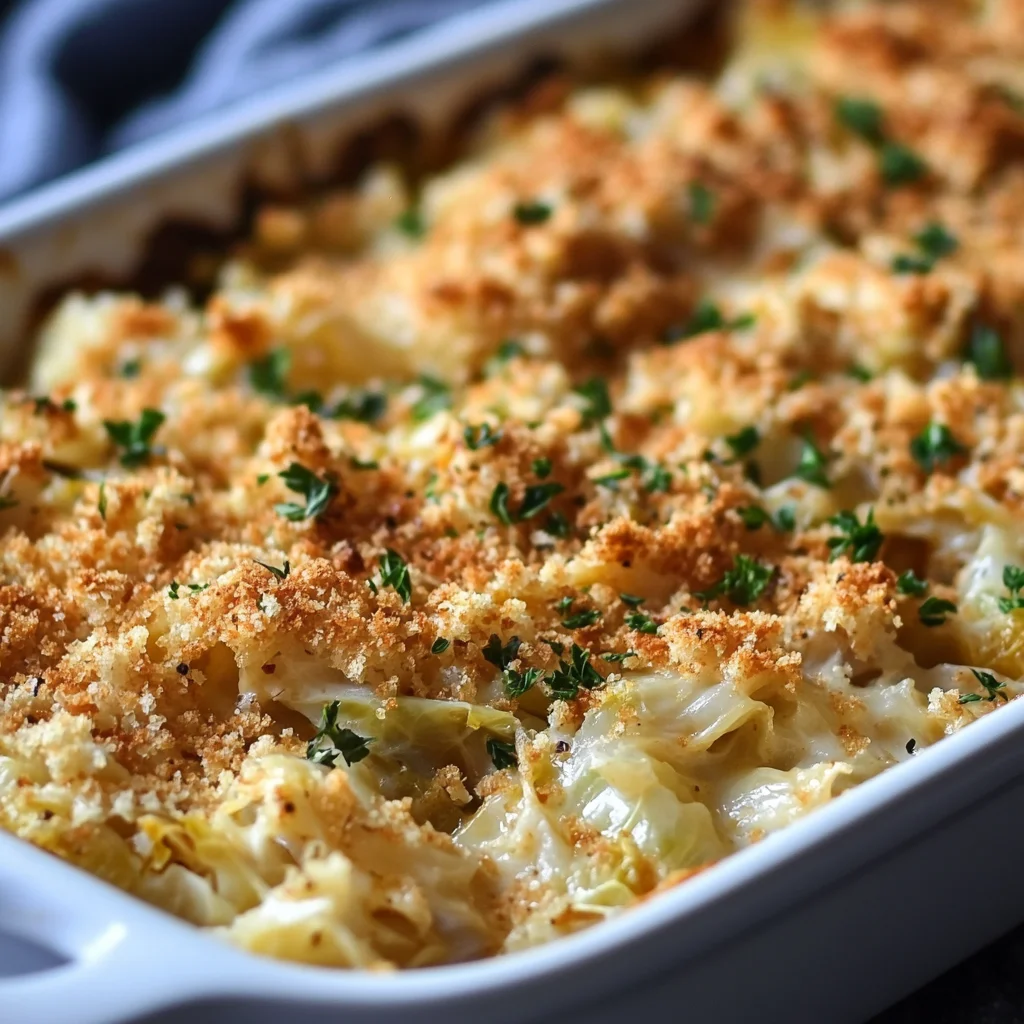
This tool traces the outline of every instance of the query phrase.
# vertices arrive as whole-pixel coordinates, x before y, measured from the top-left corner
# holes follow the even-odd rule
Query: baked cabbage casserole
[[[28,386],[4,392],[0,452],[0,822],[8,831],[253,952],[324,965],[391,969],[466,960],[534,946],[611,918],[764,838],[1019,695],[1024,664],[1024,390],[1015,372],[1024,357],[1024,1],[923,0],[805,8],[753,3],[740,12],[734,47],[714,75],[660,72],[603,86],[553,79],[488,118],[457,165],[413,185],[395,166],[376,165],[356,187],[258,211],[250,238],[226,259],[208,299],[173,290],[154,304],[127,293],[68,294],[42,328]]]

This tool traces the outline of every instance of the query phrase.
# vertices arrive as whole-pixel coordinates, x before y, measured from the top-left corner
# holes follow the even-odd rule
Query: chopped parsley
[[[886,184],[897,186],[915,183],[927,173],[928,168],[924,160],[908,147],[898,142],[888,141],[883,144],[879,151],[879,171]]]
[[[532,469],[534,473],[538,478],[543,479],[550,475],[552,468],[552,464],[550,459],[546,457],[541,457],[532,461]]]
[[[590,662],[591,652],[574,643],[571,648],[569,661],[560,660],[558,668],[544,679],[553,697],[560,700],[571,700],[578,696],[580,688],[593,689],[603,684],[604,679]]]
[[[205,584],[182,584],[174,579],[169,586],[168,591],[168,597],[172,600],[179,600],[181,587],[185,585],[192,594],[204,591],[209,587],[209,583]]]
[[[485,659],[501,671],[506,670],[513,661],[517,660],[521,641],[518,636],[512,636],[506,644],[502,644],[500,637],[496,634],[491,634],[487,644],[481,649]]]
[[[625,652],[608,652],[601,655],[602,660],[611,663],[622,663],[628,658],[637,656],[635,651],[628,650]]]
[[[422,393],[420,398],[415,402],[411,409],[412,418],[418,422],[428,420],[436,414],[452,406],[452,397],[451,392],[447,384],[428,375],[421,375],[418,382]]]
[[[873,145],[880,146],[884,141],[883,115],[880,106],[872,100],[855,97],[838,97],[834,105],[834,115],[838,123],[851,132]]]
[[[779,532],[790,532],[794,531],[796,527],[795,506],[787,505],[779,509],[774,518],[774,525]]]
[[[277,400],[283,400],[287,393],[287,379],[291,364],[291,356],[288,348],[280,347],[271,350],[261,359],[250,363],[248,370],[249,383],[258,393]]]
[[[717,584],[705,591],[695,592],[695,596],[704,602],[724,595],[736,605],[747,606],[757,601],[765,591],[775,572],[773,567],[764,565],[746,555],[740,554],[735,557],[734,564]]]
[[[765,509],[760,506],[752,505],[734,508],[747,530],[756,531],[766,524],[770,524],[779,532],[791,532],[795,527],[794,506],[783,506],[774,517]]]
[[[929,273],[940,259],[954,252],[959,246],[958,240],[952,235],[937,221],[932,221],[912,237],[920,253],[912,255],[900,254],[893,261],[892,268],[895,273],[915,273],[922,274]]]
[[[795,472],[796,476],[806,482],[828,490],[831,486],[826,470],[828,460],[826,456],[817,446],[811,435],[807,434],[804,438],[800,459]]]
[[[919,435],[912,439],[909,451],[925,473],[930,474],[957,456],[966,453],[967,449],[957,441],[948,426],[933,421],[926,426]]]
[[[1014,369],[1000,333],[990,326],[982,324],[975,324],[972,329],[965,351],[965,360],[973,364],[979,377],[984,380],[1004,380],[1013,377]]]
[[[947,614],[954,614],[958,611],[956,604],[950,601],[932,596],[926,599],[919,607],[919,621],[927,627],[935,627],[945,624]]]
[[[670,490],[672,481],[671,473],[664,467],[655,463],[649,463],[643,479],[643,487],[650,493],[666,493]]]
[[[437,637],[433,642],[430,649],[431,653],[437,655],[446,652],[449,648],[451,643],[449,639],[442,637]]]
[[[338,402],[328,414],[329,418],[338,419],[348,419],[371,424],[380,418],[386,410],[387,404],[387,396],[380,392],[370,391],[353,391],[346,397]]]
[[[1003,570],[1002,577],[1003,583],[1011,596],[999,598],[999,609],[1006,614],[1016,610],[1024,609],[1024,597],[1019,593],[1024,587],[1024,569],[1010,565],[1006,565]]]
[[[121,465],[127,468],[139,467],[147,461],[152,453],[151,442],[157,431],[167,418],[162,412],[151,408],[142,409],[139,422],[104,420],[104,426],[110,439],[122,449],[120,460]]]
[[[618,490],[618,485],[620,481],[628,478],[632,475],[632,471],[629,467],[624,467],[591,479],[593,483],[613,491]]]
[[[364,759],[369,753],[369,744],[373,739],[361,737],[349,728],[339,727],[337,723],[340,702],[335,700],[323,707],[316,734],[307,744],[306,758],[312,762],[334,768],[339,754],[348,766]]]
[[[585,400],[585,406],[583,412],[585,422],[590,423],[602,420],[611,414],[612,408],[606,381],[598,377],[594,377],[574,388],[574,392]]]
[[[563,513],[559,512],[554,512],[549,516],[545,522],[544,527],[545,532],[559,539],[566,539],[571,536],[572,528],[570,523]]]
[[[485,746],[488,754],[495,768],[501,770],[516,767],[518,763],[514,744],[499,740],[493,737],[487,739]]]
[[[288,577],[290,573],[290,562],[286,559],[281,568],[262,562],[258,560],[254,560],[256,564],[268,570],[277,580],[282,580]]]
[[[306,500],[305,506],[292,502],[275,504],[275,511],[289,521],[297,522],[307,519],[318,519],[326,510],[330,502],[337,492],[337,487],[330,477],[321,478],[300,463],[293,462],[287,469],[277,474],[288,489],[302,495]]]
[[[927,580],[923,580],[917,577],[913,570],[907,570],[898,577],[896,585],[898,593],[909,596],[922,597],[927,591],[929,585]]]
[[[648,615],[639,611],[633,611],[625,616],[625,623],[627,627],[641,633],[649,635],[656,635],[659,629],[658,624],[653,621]]]
[[[685,324],[669,328],[665,335],[665,341],[669,344],[694,337],[712,331],[741,330],[754,325],[754,317],[748,313],[729,320],[725,318],[717,304],[706,299],[700,301]]]
[[[574,614],[565,619],[561,623],[564,628],[573,630],[577,629],[586,628],[595,624],[601,619],[601,612],[596,609],[589,609]]]
[[[384,553],[379,558],[379,565],[381,580],[380,587],[390,587],[407,603],[411,602],[411,579],[408,566],[402,557],[391,548],[386,548]]]
[[[490,509],[501,522],[507,525],[513,525],[531,518],[537,514],[556,496],[564,490],[563,484],[552,482],[530,485],[525,489],[523,499],[518,510],[513,510],[509,506],[510,489],[506,483],[500,482],[495,487],[490,500]]]
[[[513,208],[513,215],[517,222],[527,227],[544,223],[551,217],[553,210],[549,204],[536,200],[518,201]]]
[[[620,600],[629,607],[636,608],[640,606],[645,602],[645,598],[643,597],[626,593],[620,593],[619,596]]]
[[[848,555],[852,562],[871,562],[875,560],[885,537],[875,523],[872,509],[870,509],[864,523],[860,523],[855,512],[844,510],[827,520],[839,529],[840,535],[828,539],[827,543],[831,552],[830,560],[834,560],[844,554]]]
[[[735,434],[726,436],[724,440],[733,452],[733,456],[738,459],[750,453],[760,444],[761,438],[759,431],[755,426],[750,425],[743,428]]]
[[[464,439],[467,446],[473,451],[495,445],[501,440],[503,433],[501,428],[494,430],[489,423],[485,422],[477,426],[467,425],[464,429]]]
[[[692,223],[701,226],[709,224],[713,218],[717,204],[717,198],[714,192],[701,182],[691,182],[688,186],[689,216]]]
[[[426,227],[421,212],[413,207],[409,207],[395,218],[395,226],[398,230],[409,238],[415,240],[421,239],[426,234]]]
[[[1008,697],[1005,691],[1006,683],[997,681],[991,673],[972,669],[972,673],[985,692],[985,696],[974,693],[961,696],[958,703],[963,704],[985,701],[994,702],[998,700],[1008,701]]]
[[[542,677],[542,670],[535,668],[528,668],[522,671],[507,668],[502,671],[502,681],[504,690],[507,696],[514,698],[520,697],[533,687]],[[556,653],[561,653],[561,645],[558,645],[559,649]],[[554,648],[555,644],[550,644]]]
[[[524,347],[517,339],[506,339],[499,346],[496,352],[487,362],[484,367],[484,376],[493,376],[503,368],[512,359],[521,357],[526,354]]]

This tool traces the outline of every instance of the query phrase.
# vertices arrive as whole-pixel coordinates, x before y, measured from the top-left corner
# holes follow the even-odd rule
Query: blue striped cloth
[[[369,48],[381,46],[485,0],[23,0],[13,5],[0,36],[0,199],[7,198],[107,153],[154,135],[197,116]]]

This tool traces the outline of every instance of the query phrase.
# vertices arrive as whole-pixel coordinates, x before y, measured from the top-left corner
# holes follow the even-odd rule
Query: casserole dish
[[[951,864],[964,859],[966,844],[1000,834],[1000,850],[1012,857],[1020,838],[1001,826],[1018,797],[1020,763],[1015,753],[1017,706],[1012,706],[891,771],[793,830],[770,838],[701,878],[606,927],[549,948],[487,964],[428,970],[401,979],[325,975],[313,970],[255,962],[77,876],[64,866],[48,865],[44,893],[30,901],[21,881],[38,855],[23,848],[11,849],[4,887],[4,921],[28,939],[53,946],[77,963],[38,977],[9,982],[4,1001],[18,1019],[47,1019],[65,984],[85,1013],[113,1020],[196,1000],[216,1014],[226,1001],[248,1017],[264,1019],[332,1003],[345,1019],[406,1019],[415,1005],[418,1014],[540,1018],[579,1008],[600,1019],[685,1002],[695,1015],[709,1019],[743,1019],[755,1012],[784,1019],[855,1019],[1013,919],[1019,909],[1012,881],[992,895],[966,885],[962,896],[943,884]],[[54,279],[92,271],[116,277],[138,261],[139,237],[168,215],[203,216],[205,203],[223,211],[223,199],[238,182],[240,168],[283,188],[298,164],[301,179],[317,178],[338,135],[300,127],[288,148],[256,142],[245,158],[208,151],[202,131],[173,170],[157,173],[137,154],[146,195],[113,176],[125,195],[104,206],[109,193],[94,184],[94,213],[72,216],[71,199],[60,188],[9,214],[5,225],[12,250],[9,323],[25,323],[28,296]],[[668,8],[645,6],[644,23],[622,5],[592,3],[547,10],[520,33],[526,7],[498,8],[482,22],[461,22],[494,32],[502,17],[516,17],[490,40],[533,47],[555,26],[566,33],[584,13],[587,31],[622,39],[617,29],[627,25],[639,38],[659,25]],[[924,934],[892,983],[872,989],[841,984],[890,962],[906,944],[894,922],[892,893],[901,893],[900,910]],[[166,950],[167,973],[140,993],[128,979],[139,978],[154,949]],[[411,74],[402,87],[427,97],[426,81]],[[285,110],[301,125],[311,99]],[[112,244],[101,253],[94,242],[99,233]],[[959,928],[949,928],[951,917],[969,912]],[[585,45],[584,32],[570,33],[574,47]],[[728,981],[735,972],[745,980],[742,988]],[[189,164],[200,154],[210,163]]]

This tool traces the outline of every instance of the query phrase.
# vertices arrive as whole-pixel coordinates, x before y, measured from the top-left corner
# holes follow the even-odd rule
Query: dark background
[[[61,15],[69,19],[68,28],[46,53],[48,64],[36,70],[52,79],[60,101],[71,105],[82,132],[65,166],[103,154],[111,148],[111,129],[139,105],[173,91],[185,80],[191,56],[230,11],[234,0],[104,0],[96,6],[99,16],[89,15],[89,0],[66,0]],[[1024,1024],[1024,925],[875,1019],[877,1024]],[[4,27],[11,25],[10,12],[21,5],[13,0],[0,0],[0,74],[4,59]],[[313,38],[325,16],[322,12],[296,23],[295,36],[300,43],[302,32]],[[913,921],[907,921],[907,942],[914,942]],[[117,59],[100,59],[114,47]],[[61,0],[43,0],[58,10]],[[67,167],[52,167],[45,173],[54,173]],[[395,36],[384,33],[382,43]],[[277,0],[289,5],[295,0]],[[6,156],[0,151],[0,165]]]

